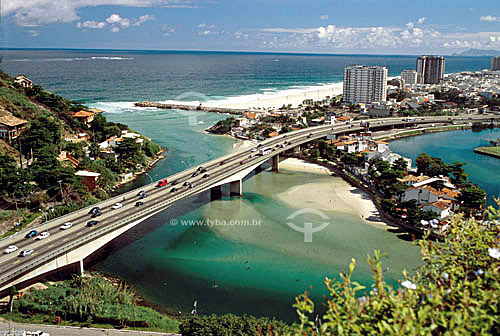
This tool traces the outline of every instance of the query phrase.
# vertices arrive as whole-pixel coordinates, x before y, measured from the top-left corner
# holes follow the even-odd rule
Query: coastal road
[[[27,268],[33,269],[47,261],[59,251],[75,246],[77,243],[82,245],[149,214],[158,212],[170,206],[179,200],[192,196],[217,184],[244,170],[266,161],[275,155],[307,142],[325,137],[329,134],[342,134],[358,132],[367,129],[360,126],[360,122],[356,121],[349,124],[341,124],[313,127],[292,132],[269,139],[253,146],[211,161],[201,165],[206,169],[206,173],[199,173],[199,167],[194,167],[169,177],[167,186],[157,188],[155,183],[143,187],[102,202],[98,204],[103,214],[96,219],[100,223],[92,228],[85,225],[92,219],[88,213],[91,207],[86,208],[48,222],[41,225],[35,229],[39,232],[48,231],[51,235],[42,241],[24,237],[28,230],[7,238],[0,240],[0,250],[3,251],[8,245],[15,245],[20,249],[14,253],[0,255],[0,285],[6,284],[25,272]],[[384,128],[395,126],[403,127],[418,124],[442,124],[487,119],[491,119],[491,116],[460,116],[458,117],[432,117],[418,118],[410,122],[405,118],[396,118],[374,119],[369,120],[371,129]],[[274,148],[270,154],[263,156],[255,155],[258,147]],[[19,250],[34,249],[34,253],[27,257],[19,257]],[[58,227],[65,222],[70,222],[74,225],[69,230],[62,230]],[[142,189],[149,195],[141,200],[137,195]],[[121,202],[123,207],[114,211],[111,206],[117,202]],[[183,185],[186,181],[193,184],[193,188]],[[137,201],[145,202],[143,206],[136,206]],[[203,174],[210,174],[206,178]]]
[[[10,322],[0,321],[0,331],[7,331],[12,328],[30,331],[42,330],[42,331],[50,334],[50,336],[127,336],[181,336],[180,334],[157,332],[138,331],[126,330],[91,328],[69,327],[61,326],[38,325]]]

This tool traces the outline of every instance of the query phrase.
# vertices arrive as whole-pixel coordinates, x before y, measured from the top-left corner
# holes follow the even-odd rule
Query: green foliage
[[[31,122],[26,130],[21,136],[22,150],[24,155],[29,155],[32,149],[35,156],[38,154],[39,150],[48,146],[58,146],[61,139],[61,127],[59,122],[47,114],[43,114]]]
[[[462,203],[461,206],[465,211],[470,210],[474,210],[481,209],[485,205],[486,199],[486,193],[480,188],[476,185],[472,185],[472,186],[462,189],[459,199]]]
[[[251,336],[274,335],[284,335],[294,330],[285,323],[277,320],[265,318],[258,318],[251,316],[237,316],[230,314],[220,316],[215,315],[203,316],[197,316],[189,319],[182,322],[179,329],[183,336],[207,336],[211,335],[216,336],[230,335],[235,336]]]
[[[161,329],[165,331],[178,331],[178,322],[159,313],[148,307],[139,306],[135,304],[136,300],[135,296],[129,288],[122,284],[114,286],[104,279],[94,276],[92,277],[76,277],[72,280],[65,281],[56,285],[50,285],[46,290],[31,290],[19,300],[18,308],[19,312],[45,313],[56,315],[65,320],[72,320],[91,323],[95,322],[111,324],[119,326],[129,326]]]
[[[369,290],[357,283],[351,280],[355,267],[355,260],[350,264],[348,272],[340,274],[340,281],[326,278],[325,283],[330,295],[326,302],[327,310],[318,324],[310,319],[314,311],[314,303],[309,297],[307,292],[299,296],[295,305],[299,318],[299,329],[292,335],[465,335],[500,335],[500,260],[498,255],[500,227],[496,225],[483,225],[471,219],[466,221],[456,216],[452,222],[450,231],[441,243],[424,239],[419,242],[424,264],[418,270],[413,277],[403,272],[405,279],[398,290],[384,282],[380,253],[376,251],[374,256],[368,258],[373,274],[374,283]],[[500,220],[500,212],[490,208],[490,220]]]
[[[435,177],[441,175],[448,176],[448,167],[441,159],[436,157],[432,157],[425,153],[421,153],[416,160],[417,172],[420,174],[426,175],[430,177]]]
[[[225,134],[229,132],[236,124],[236,119],[233,117],[226,118],[228,119],[218,121],[214,126],[209,129],[209,132],[216,134]]]
[[[127,138],[121,141],[114,151],[119,155],[120,162],[127,168],[136,169],[138,165],[141,165],[145,163],[145,156],[142,151],[141,144],[137,143],[134,139]]]

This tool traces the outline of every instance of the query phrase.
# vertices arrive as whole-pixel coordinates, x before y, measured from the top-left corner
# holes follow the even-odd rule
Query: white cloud
[[[481,16],[480,18],[480,21],[487,22],[500,22],[500,17],[489,15],[485,16]]]
[[[167,36],[169,36],[176,31],[176,28],[167,24],[163,24],[161,28],[162,35]]]
[[[82,23],[83,22],[78,22],[76,26],[79,28],[88,29],[101,29],[105,27],[106,26],[106,22],[90,21],[85,21]]]
[[[330,17],[327,15],[321,15],[318,17],[322,20],[326,20]]]
[[[124,28],[126,28],[130,26],[130,20],[126,18],[122,18],[119,14],[111,14],[106,20],[107,23],[111,24],[115,24],[119,25]]]
[[[156,18],[155,16],[150,14],[145,14],[147,15],[140,16],[133,24],[133,26],[139,26],[148,21],[152,21],[156,20]]]
[[[210,25],[206,23],[200,23],[197,27],[199,28],[212,29],[216,27],[215,25]]]
[[[120,31],[120,28],[116,26],[113,27],[109,30],[114,33],[115,33]]]
[[[197,35],[218,35],[224,33],[224,31],[217,31],[209,30],[205,30],[197,33],[199,34]]]
[[[77,13],[77,9],[86,7],[105,6],[147,7],[164,7],[187,8],[196,8],[197,6],[193,5],[191,0],[56,0],[9,0],[2,2],[3,15],[12,15],[17,25],[22,26],[38,26],[51,23],[70,23],[81,19]]]
[[[416,53],[431,52],[438,52],[444,48],[451,49],[477,48],[492,49],[500,48],[500,32],[487,32],[471,33],[461,32],[457,29],[455,33],[447,33],[441,30],[447,28],[424,25],[425,18],[420,18],[414,22],[399,26],[386,27],[382,26],[368,27],[344,27],[333,25],[327,25],[314,28],[288,28],[280,27],[259,29],[257,34],[252,36],[261,47],[269,48],[273,44],[273,48],[285,50],[290,49],[339,51],[340,50],[370,50],[397,53],[411,51]],[[241,39],[241,33],[234,38]]]
[[[40,35],[40,32],[35,30],[28,30],[27,33],[29,33],[32,37],[36,37]]]

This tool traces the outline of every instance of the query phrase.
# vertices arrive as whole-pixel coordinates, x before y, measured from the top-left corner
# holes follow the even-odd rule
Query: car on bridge
[[[34,230],[32,230],[26,234],[25,237],[26,238],[30,238],[35,237],[38,233],[38,231]]]
[[[162,187],[168,184],[167,179],[163,179],[159,181],[158,182],[156,186],[157,187]]]
[[[145,194],[145,192],[146,191],[142,190],[138,192],[137,196],[139,196],[139,197],[143,194]]]
[[[96,206],[97,207],[93,207],[89,212],[90,216],[91,215],[97,212],[100,212],[100,207]]]
[[[138,207],[142,206],[144,203],[144,202],[139,201],[135,203],[135,206]]]
[[[141,200],[142,199],[143,199],[149,196],[150,195],[144,192],[139,196]]]
[[[50,234],[48,231],[43,231],[45,232],[41,232],[37,237],[34,238],[37,240],[42,240],[47,238],[51,235]]]
[[[87,223],[87,227],[92,227],[98,224],[99,222],[95,220],[92,220]]]
[[[221,166],[225,164],[224,160],[223,162],[222,160],[219,165],[221,165]]]
[[[178,181],[172,181],[171,184],[173,186],[178,184]]]
[[[27,250],[23,250],[20,254],[19,256],[21,257],[25,257],[30,255],[34,253],[36,251],[33,249],[29,249]]]
[[[174,187],[174,188],[171,189],[170,192],[176,192],[178,189]]]
[[[60,227],[61,230],[65,230],[71,228],[73,224],[71,222],[67,222],[62,225]]]
[[[102,215],[103,214],[99,211],[95,211],[97,212],[93,212],[91,216],[91,218],[95,218]]]
[[[118,209],[119,209],[123,207],[123,204],[118,202],[119,203],[115,203],[111,208],[115,210]]]
[[[208,178],[209,176],[209,174],[205,174],[201,177],[204,178]]]
[[[6,254],[8,254],[16,251],[17,249],[18,251],[18,247],[14,245],[11,245],[9,246],[5,249],[3,253]]]
[[[191,177],[195,177],[199,174],[197,172],[193,172],[195,173],[192,173]]]
[[[246,164],[246,162],[247,161],[243,160],[239,163],[242,165]]]

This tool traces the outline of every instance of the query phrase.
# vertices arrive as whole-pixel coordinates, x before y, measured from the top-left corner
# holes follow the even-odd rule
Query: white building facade
[[[386,101],[387,93],[387,78],[388,72],[387,68],[378,66],[349,65],[344,69],[343,98],[344,103],[354,104],[363,103],[368,103]]]

